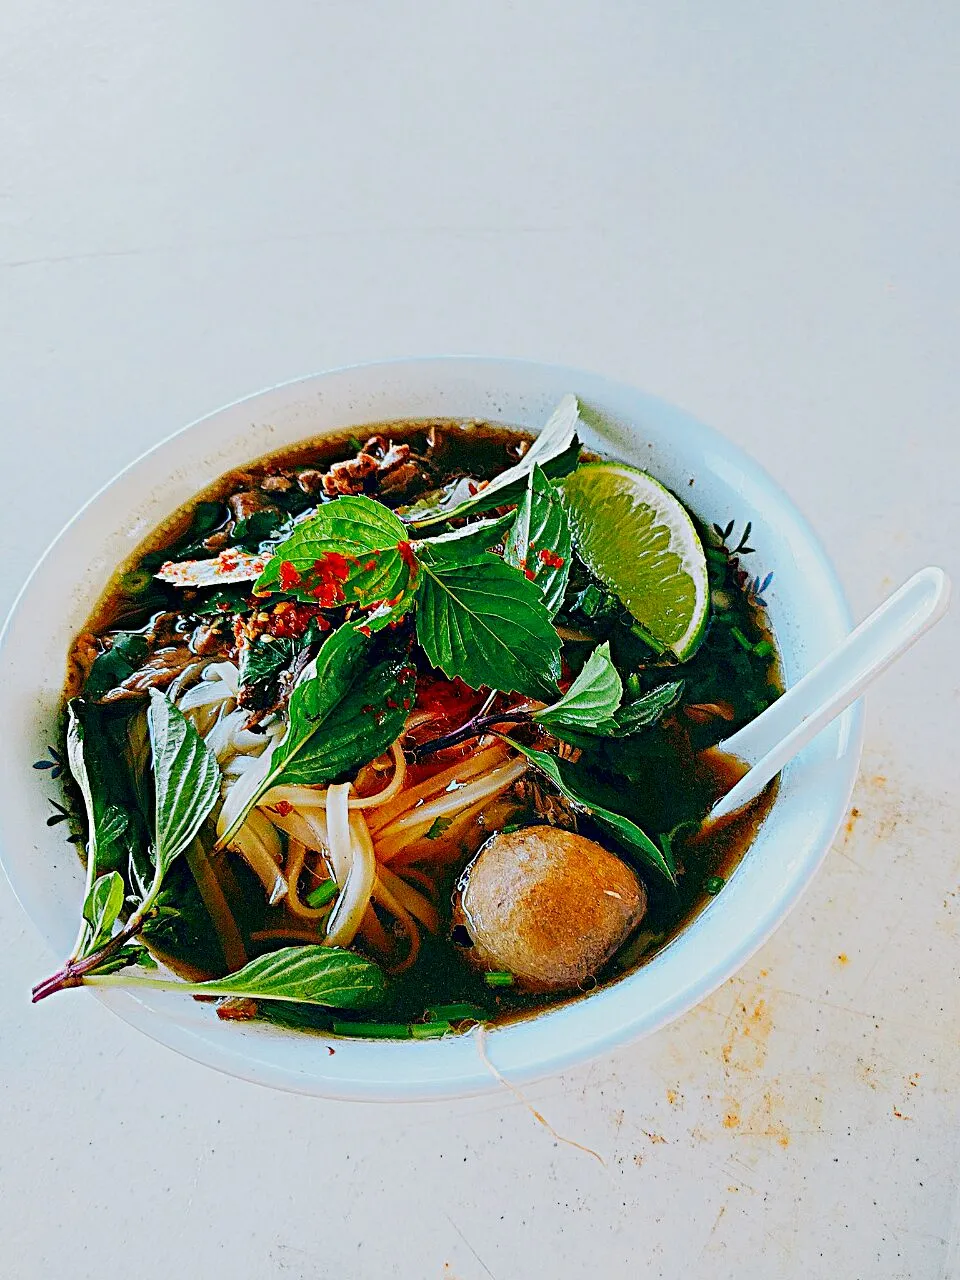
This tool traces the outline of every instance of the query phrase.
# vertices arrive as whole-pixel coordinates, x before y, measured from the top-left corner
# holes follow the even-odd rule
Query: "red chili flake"
[[[371,628],[366,625],[361,625],[356,628],[360,633],[369,638],[372,634]]]
[[[400,540],[397,544],[397,549],[404,564],[412,571],[416,569],[417,565],[417,560],[411,544],[407,541]]]
[[[402,702],[402,706],[405,711],[410,709],[412,702],[410,697],[405,697]]]
[[[475,496],[478,491],[478,486],[474,482],[470,481],[468,484],[468,491],[471,496]]]
[[[376,708],[371,704],[366,704],[361,707],[361,712],[367,714],[372,714]]]
[[[282,590],[289,591],[300,584],[302,580],[299,572],[291,562],[287,561],[283,561],[280,566],[279,575],[279,581]]]
[[[364,564],[363,569],[368,572],[376,568],[376,563],[377,563],[375,559],[371,559]]]
[[[528,580],[534,581],[536,577],[536,573],[532,570],[528,569],[523,569],[524,575]]]
[[[386,698],[386,706],[391,709],[397,709],[398,705],[397,701],[391,697]]]
[[[539,559],[545,564],[553,568],[562,568],[566,560],[554,551],[545,548],[540,550],[539,555]]]
[[[290,814],[293,810],[294,806],[289,802],[285,800],[280,800],[274,805],[268,806],[271,810],[279,815],[284,817]]]
[[[224,572],[231,572],[237,569],[239,562],[236,556],[222,551],[218,557],[218,569]]]

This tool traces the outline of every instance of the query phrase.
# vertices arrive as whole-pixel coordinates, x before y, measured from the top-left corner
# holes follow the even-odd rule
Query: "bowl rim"
[[[614,1018],[588,1017],[579,1038],[543,1034],[543,1029],[573,1012],[600,1006],[604,993],[628,990],[639,976],[655,970],[694,926],[689,926],[648,964],[591,996],[488,1032],[484,1051],[513,1082],[529,1082],[583,1063],[651,1033],[682,1015],[732,976],[765,942],[799,900],[824,859],[843,821],[858,771],[862,739],[862,705],[858,702],[820,736],[836,740],[827,749],[829,794],[817,797],[817,813],[804,856],[796,858],[779,894],[765,905],[738,941],[648,1007],[629,1016],[620,1010]],[[182,1003],[182,997],[111,990],[92,993],[111,1011],[153,1039],[193,1060],[245,1079],[284,1090],[341,1099],[391,1101],[468,1096],[495,1090],[501,1084],[465,1037],[427,1042],[330,1041],[338,1050],[349,1045],[369,1060],[362,1069],[331,1069],[334,1057],[302,1067],[270,1053],[271,1042],[328,1045],[328,1038],[272,1029],[219,1023],[212,1039],[198,1030],[197,1020],[180,1015],[171,1001]],[[56,551],[78,523],[111,492],[184,437],[250,405],[351,375],[369,378],[401,370],[429,379],[432,373],[457,371],[561,381],[590,399],[587,388],[601,389],[618,399],[635,400],[677,422],[736,461],[740,481],[766,494],[799,540],[833,614],[833,643],[851,626],[850,612],[838,575],[813,527],[777,482],[745,450],[683,410],[619,380],[567,366],[507,357],[449,354],[360,362],[294,378],[249,394],[217,408],[170,433],[128,463],[84,502],[43,552],[15,598],[0,633],[0,673],[6,664],[7,643],[25,603],[41,581]],[[47,943],[54,946],[49,929],[41,923],[15,862],[6,855],[16,817],[8,807],[0,804],[0,861],[14,895]],[[722,894],[697,918],[696,925],[722,904]],[[244,466],[242,459],[223,465],[220,473]],[[398,1051],[404,1055],[405,1070],[398,1072]],[[536,1047],[539,1040],[553,1041],[553,1048]],[[0,707],[5,682],[0,675]]]

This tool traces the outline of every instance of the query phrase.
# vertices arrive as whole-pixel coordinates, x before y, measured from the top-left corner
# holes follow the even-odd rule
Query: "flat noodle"
[[[306,920],[321,920],[329,914],[329,907],[313,908],[302,901],[299,895],[299,880],[304,868],[306,853],[306,846],[298,840],[292,838],[288,839],[288,848],[285,872],[288,888],[286,905],[291,914]]]
[[[340,823],[345,814],[351,853],[351,865],[344,879],[337,873],[337,883],[343,887],[328,921],[326,945],[349,947],[359,929],[369,904],[376,879],[376,862],[373,843],[362,814],[350,813],[346,806],[351,784],[330,787],[331,802],[328,808],[328,829],[330,836],[331,857],[336,860],[334,832],[336,828],[336,841],[340,838]]]
[[[408,788],[389,802],[383,805],[370,817],[370,828],[374,835],[407,811],[445,790],[449,785],[459,783],[501,763],[507,757],[507,749],[499,742],[486,751],[480,752],[457,763]]]
[[[426,928],[433,933],[437,933],[440,927],[439,916],[434,906],[416,889],[385,867],[379,867],[378,872],[378,880],[381,886],[385,886],[392,895]]]

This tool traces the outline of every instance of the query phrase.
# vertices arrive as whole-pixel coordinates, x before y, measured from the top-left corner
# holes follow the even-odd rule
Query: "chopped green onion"
[[[711,896],[716,896],[723,888],[725,884],[725,878],[718,876],[711,876],[706,879],[703,884],[703,888],[704,892]]]
[[[641,624],[637,623],[630,627],[630,633],[641,640],[658,655],[663,655],[666,651],[666,646],[657,641]]]
[[[522,829],[523,824],[519,823],[510,823],[504,825],[501,829],[501,834],[508,834],[516,832]]]
[[[767,640],[762,640],[753,647],[753,652],[755,656],[762,658],[769,656],[773,653],[773,646],[771,642]]]
[[[514,984],[515,978],[513,973],[506,971],[491,971],[484,974],[484,980],[487,985],[493,987],[508,987]]]
[[[309,893],[306,899],[307,905],[315,909],[321,908],[329,903],[337,896],[338,890],[336,882],[329,878]]]
[[[151,586],[153,579],[152,574],[142,568],[123,574],[120,580],[120,587],[124,594],[130,596],[139,595]]]
[[[732,627],[729,632],[736,642],[746,651],[752,653],[754,652],[754,645],[744,634],[738,627]]]
[[[410,1024],[394,1024],[386,1023],[334,1021],[332,1025],[333,1034],[349,1037],[381,1039],[409,1039],[412,1035],[412,1029]]]
[[[476,1005],[466,1002],[462,1002],[436,1007],[426,1011],[426,1021],[444,1021],[453,1022],[468,1020],[483,1022],[487,1016],[486,1011]]]
[[[359,452],[362,448],[362,443],[357,436],[351,435],[348,439],[348,444],[354,451]]]
[[[449,1020],[435,1020],[430,1022],[412,1024],[409,1028],[413,1039],[427,1039],[440,1038],[454,1030]]]

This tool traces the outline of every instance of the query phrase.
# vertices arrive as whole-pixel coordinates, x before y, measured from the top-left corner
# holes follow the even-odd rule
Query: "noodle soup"
[[[119,573],[71,651],[65,699],[66,810],[89,867],[78,947],[35,997],[76,984],[172,986],[217,999],[221,1018],[259,1018],[346,1035],[431,1039],[581,997],[646,962],[723,889],[768,810],[773,789],[719,830],[702,821],[741,767],[714,747],[779,695],[778,667],[759,583],[746,572],[750,530],[691,512],[643,472],[581,454],[576,400],[569,396],[538,437],[488,424],[447,420],[377,424],[359,435],[306,443],[227,475],[157,531]]]

